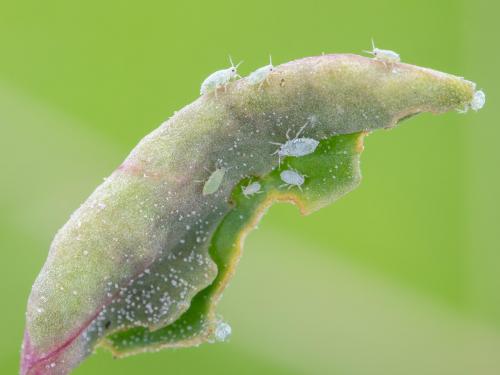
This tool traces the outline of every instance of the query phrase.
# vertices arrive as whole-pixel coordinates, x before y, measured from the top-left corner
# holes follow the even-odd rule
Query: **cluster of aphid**
[[[235,66],[230,56],[229,57],[231,65],[229,68],[218,70],[207,77],[203,82],[200,89],[200,95],[203,95],[213,91],[216,95],[218,89],[222,88],[226,89],[227,84],[235,78],[241,78],[237,71],[237,69],[243,61],[242,61]],[[247,81],[250,85],[254,85],[258,84],[260,89],[264,83],[268,81],[269,74],[275,69],[272,63],[271,55],[269,64],[258,69],[253,72],[247,77]],[[370,54],[376,59],[384,62],[385,63],[396,63],[400,62],[400,58],[399,54],[393,51],[376,48],[373,39],[372,41],[372,51],[363,51]]]
[[[300,157],[310,154],[314,152],[319,143],[317,140],[305,137],[299,137],[307,124],[300,128],[294,138],[289,139],[289,130],[286,134],[287,140],[284,144],[271,142],[279,146],[274,154],[278,154],[278,166],[281,167],[281,159],[288,156],[293,157]],[[229,82],[236,78],[241,78],[238,74],[237,69],[241,62],[235,66],[230,56],[229,58],[231,65],[229,68],[216,71],[206,78],[201,85],[200,94],[203,95],[213,91],[216,95],[218,89],[222,88],[225,90]],[[291,167],[281,172],[280,177],[284,184],[279,187],[297,187],[301,190],[307,176],[302,174]],[[269,64],[258,69],[250,74],[247,78],[247,82],[251,85],[258,85],[260,89],[264,83],[268,81],[269,74],[275,70],[270,56]],[[209,195],[215,193],[219,188],[226,172],[226,168],[217,168],[209,177],[206,181],[203,188],[203,195]],[[374,59],[384,62],[386,64],[392,64],[400,62],[400,55],[393,51],[376,48],[372,39],[372,51],[364,51],[373,55]],[[261,183],[251,181],[247,186],[242,187],[242,192],[246,198],[261,192]]]
[[[280,147],[272,155],[278,155],[278,166],[281,167],[281,159],[285,157],[299,157],[308,155],[314,152],[320,142],[312,138],[304,137],[300,137],[300,135],[307,125],[307,123],[300,128],[294,138],[290,139],[288,130],[286,134],[287,140],[285,143],[280,143],[270,142]],[[290,167],[280,173],[280,178],[285,183],[279,187],[291,188],[295,186],[302,190],[301,186],[303,185],[307,176],[300,173],[296,170]],[[227,170],[226,168],[218,168],[211,174],[204,184],[203,191],[203,195],[209,195],[215,193],[219,188]],[[261,193],[261,185],[258,181],[251,182],[246,186],[242,187],[242,192],[244,196],[248,198],[255,194]]]

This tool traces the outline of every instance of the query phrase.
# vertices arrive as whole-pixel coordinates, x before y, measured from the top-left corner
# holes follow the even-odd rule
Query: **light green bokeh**
[[[248,241],[240,268],[219,309],[232,325],[234,334],[229,343],[142,355],[114,362],[108,353],[99,353],[83,364],[74,374],[350,374],[500,374],[500,262],[499,229],[500,155],[498,151],[500,107],[495,104],[500,96],[498,36],[500,5],[488,0],[358,1],[293,1],[102,2],[90,1],[1,2],[0,7],[0,183],[0,245],[2,251],[0,281],[2,296],[0,348],[0,374],[17,372],[26,300],[32,283],[45,258],[52,237],[71,213],[122,160],[136,143],[171,114],[197,97],[200,83],[211,71],[227,66],[227,54],[245,61],[240,70],[245,74],[266,63],[270,52],[276,64],[300,57],[328,52],[358,52],[369,48],[371,36],[382,47],[399,51],[404,61],[460,75],[477,82],[487,92],[487,105],[479,113],[418,116],[389,132],[381,131],[368,136],[362,160],[363,181],[360,187],[335,204],[308,217],[301,217],[293,206],[275,205]]]

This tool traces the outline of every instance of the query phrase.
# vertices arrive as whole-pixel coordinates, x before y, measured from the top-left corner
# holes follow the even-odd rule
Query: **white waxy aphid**
[[[259,85],[259,89],[261,88],[264,82],[270,83],[268,81],[269,74],[274,71],[274,65],[273,67],[271,56],[269,56],[269,64],[258,69],[253,72],[248,76],[247,81],[252,85],[260,84]]]
[[[389,63],[391,64],[400,62],[400,55],[397,53],[391,50],[387,50],[376,48],[373,39],[372,40],[372,51],[363,51],[365,52],[373,55],[374,59],[381,61],[385,63]]]
[[[227,340],[230,336],[232,332],[231,326],[227,323],[221,321],[217,323],[214,334],[216,340],[222,342]]]
[[[244,196],[247,198],[255,194],[261,193],[261,184],[258,182],[253,182],[244,187],[242,185],[242,191]]]
[[[287,131],[286,136],[288,140],[284,144],[272,142],[270,143],[280,146],[278,150],[272,154],[278,154],[279,166],[281,162],[281,158],[288,156],[299,157],[307,155],[313,153],[316,149],[320,141],[311,138],[303,137],[299,138],[299,136],[304,129],[307,125],[307,124],[301,127],[293,139],[289,139],[289,130]]]
[[[480,110],[484,105],[486,100],[485,93],[481,90],[479,90],[475,92],[472,100],[470,104],[470,108],[476,111]]]
[[[216,91],[218,88],[223,87],[225,88],[230,81],[235,78],[240,77],[237,72],[237,69],[242,62],[242,61],[235,66],[230,56],[229,57],[231,67],[217,71],[208,76],[203,82],[200,89],[200,95],[202,95],[212,91]]]
[[[202,193],[204,196],[212,194],[216,192],[219,188],[223,180],[226,170],[225,168],[218,168],[211,174],[204,184]]]
[[[302,190],[301,186],[304,184],[306,175],[302,175],[297,171],[291,168],[286,170],[285,170],[280,173],[280,178],[285,183],[279,187],[289,186],[288,187],[288,189],[295,186],[299,188],[302,192]]]
[[[486,99],[485,93],[481,90],[477,91],[476,90],[471,101],[469,104],[465,105],[465,107],[461,109],[456,110],[460,113],[465,113],[470,109],[477,111],[479,110],[484,106]]]

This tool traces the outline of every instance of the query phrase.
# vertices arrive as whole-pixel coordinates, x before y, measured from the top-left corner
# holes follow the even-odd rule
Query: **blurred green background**
[[[464,76],[476,82],[487,93],[487,105],[478,113],[418,116],[392,131],[380,131],[367,138],[362,161],[363,181],[360,187],[335,204],[308,217],[301,217],[294,206],[275,205],[247,240],[244,258],[218,309],[234,328],[231,342],[143,355],[115,361],[103,350],[85,362],[74,374],[401,374],[500,374],[500,202],[500,156],[498,152],[500,99],[499,3],[487,0],[274,1],[162,1],[158,2],[47,1],[1,1],[0,6],[0,196],[1,296],[0,374],[17,373],[26,301],[32,283],[45,259],[53,234],[88,195],[119,164],[138,141],[178,109],[197,98],[200,83],[210,72],[227,66],[227,55],[246,60],[240,70],[245,74],[266,63],[270,52],[276,65],[302,56],[368,50],[372,36],[380,47],[399,51],[404,61]]]

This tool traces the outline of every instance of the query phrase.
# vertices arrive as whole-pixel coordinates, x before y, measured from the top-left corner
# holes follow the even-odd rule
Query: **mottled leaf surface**
[[[330,203],[353,189],[360,181],[359,158],[363,148],[363,138],[369,131],[393,127],[401,120],[421,112],[441,113],[450,110],[467,110],[475,96],[475,84],[458,77],[406,64],[390,64],[354,55],[327,55],[298,60],[278,66],[262,89],[242,79],[228,85],[227,90],[206,94],[180,111],[140,142],[127,158],[72,216],[57,234],[51,246],[48,258],[33,287],[28,303],[27,320],[22,358],[22,374],[66,374],[94,350],[97,345],[106,346],[118,356],[165,347],[189,346],[216,339],[220,321],[215,312],[215,306],[234,271],[241,254],[244,237],[274,201],[293,201],[305,215]],[[321,142],[314,153],[298,158],[288,157],[281,161],[281,169],[292,168],[307,176],[301,188],[282,186],[274,142],[285,143],[287,131],[292,136],[305,125],[303,135]],[[220,167],[226,171],[215,193],[203,195],[204,183]],[[240,188],[252,181],[260,181],[262,192],[247,198]]]

